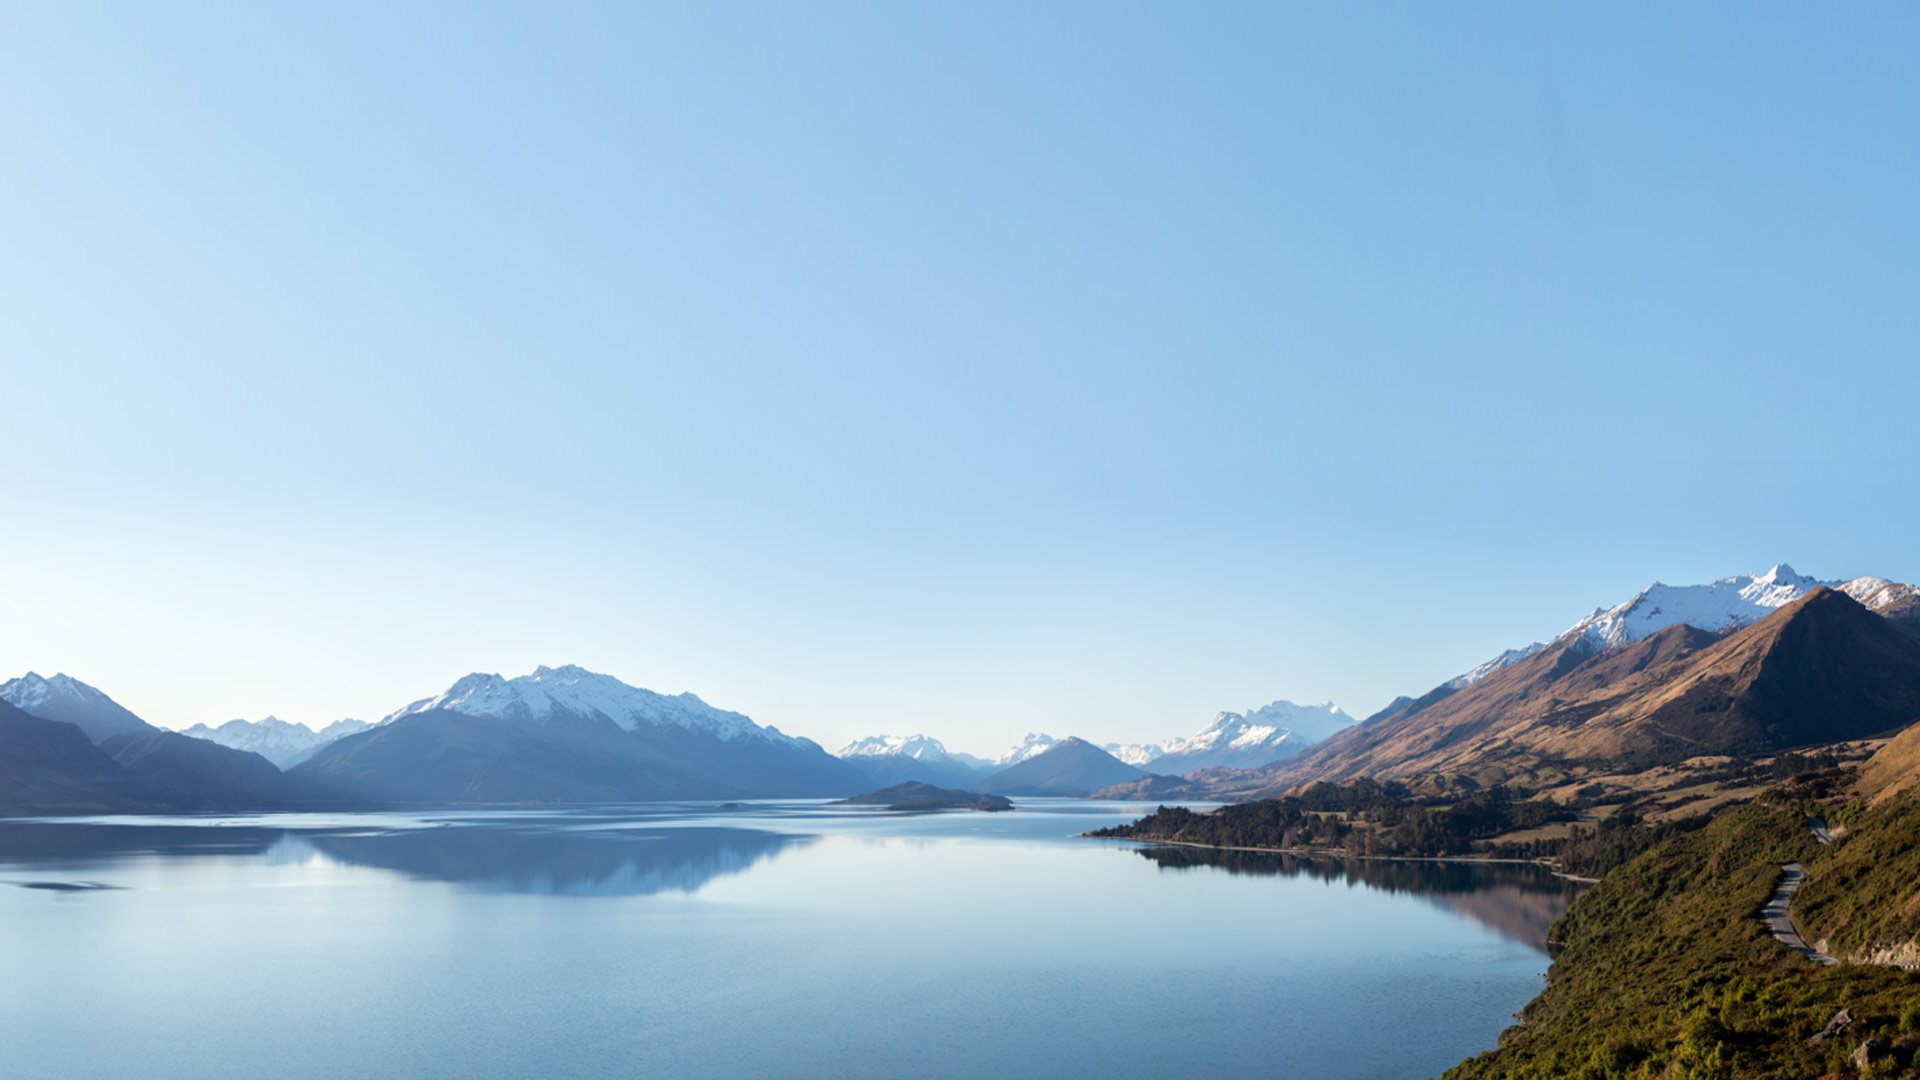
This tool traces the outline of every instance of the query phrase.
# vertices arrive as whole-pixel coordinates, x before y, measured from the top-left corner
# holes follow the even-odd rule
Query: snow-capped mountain
[[[991,763],[997,768],[1004,768],[1045,752],[1062,741],[1044,733],[1028,733],[1020,743]]]
[[[1500,655],[1449,681],[1445,685],[1454,690],[1464,689],[1492,672],[1532,655],[1547,646],[1545,642],[1536,642],[1520,648],[1504,650]]]
[[[1069,795],[1080,794],[1140,778],[1145,775],[1139,768],[1122,763],[1106,752],[1079,738],[1068,737],[1054,742],[1043,751],[1025,756],[1019,761],[980,780],[976,790],[1000,794]]]
[[[990,762],[972,755],[948,750],[939,740],[920,734],[906,736],[877,735],[858,740],[841,749],[837,756],[859,770],[880,788],[913,780],[943,786],[969,787],[992,766]]]
[[[542,666],[529,675],[508,679],[496,674],[474,673],[460,679],[439,696],[418,700],[384,718],[382,725],[410,715],[442,710],[466,715],[492,717],[515,722],[541,722],[559,711],[582,717],[605,717],[629,732],[645,726],[676,727],[706,733],[725,742],[744,737],[811,746],[811,741],[787,736],[771,726],[763,727],[742,714],[713,707],[692,693],[665,695],[627,684],[612,676],[595,673],[571,664],[557,668]]]
[[[1885,615],[1901,609],[1910,609],[1920,604],[1920,586],[1892,582],[1884,578],[1872,577],[1862,577],[1851,580],[1840,586],[1840,590],[1852,597],[1870,610]]]
[[[1110,742],[1101,745],[1101,749],[1126,764],[1141,767],[1166,753],[1166,744],[1158,743],[1141,743],[1129,744]]]
[[[151,733],[156,729],[97,689],[62,672],[48,679],[31,672],[0,685],[0,699],[35,717],[77,725],[96,743],[114,735],[132,733]]]
[[[1798,574],[1784,562],[1759,575],[1739,575],[1702,585],[1672,586],[1656,582],[1623,604],[1596,610],[1570,628],[1561,637],[1576,635],[1601,650],[1631,643],[1666,628],[1684,623],[1716,634],[1747,625],[1800,598],[1815,587],[1842,588],[1842,581],[1823,581]]]
[[[843,759],[858,757],[900,756],[922,761],[953,760],[969,768],[981,768],[991,764],[985,759],[948,749],[937,739],[921,734],[905,736],[879,735],[859,739],[838,751],[835,755]]]
[[[1183,775],[1202,768],[1217,767],[1252,769],[1286,757],[1356,723],[1355,719],[1330,701],[1312,705],[1299,705],[1282,699],[1247,713],[1221,712],[1212,723],[1193,736],[1167,744],[1165,752],[1147,763],[1146,768],[1153,773]]]
[[[1920,607],[1920,588],[1875,577],[1862,577],[1849,580],[1822,580],[1800,574],[1783,562],[1762,573],[1735,576],[1700,585],[1672,586],[1657,581],[1624,603],[1595,610],[1559,635],[1555,641],[1575,637],[1595,651],[1603,651],[1635,642],[1667,628],[1683,623],[1716,634],[1744,627],[1822,587],[1842,591],[1872,610],[1886,615]],[[1453,690],[1463,689],[1488,674],[1545,648],[1544,642],[1510,650],[1445,684]]]
[[[311,756],[322,747],[344,736],[366,730],[373,725],[364,721],[349,719],[336,721],[317,731],[302,723],[291,723],[269,716],[260,721],[233,720],[214,728],[200,722],[180,734],[259,754],[283,770],[290,768]]]
[[[408,704],[370,729],[335,740],[295,767],[293,775],[377,801],[479,803],[842,796],[865,791],[863,773],[808,741],[757,724],[744,715],[710,706],[693,694],[662,695],[571,665],[510,679],[490,674],[467,675],[441,694]]]

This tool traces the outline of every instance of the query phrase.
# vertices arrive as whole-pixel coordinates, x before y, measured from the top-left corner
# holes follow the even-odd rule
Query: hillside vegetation
[[[1802,934],[1828,954],[1869,962],[1920,965],[1920,798],[1909,796],[1871,808],[1856,802],[1828,816],[1840,832],[1830,849],[1808,866],[1809,874],[1793,905]]]
[[[1448,804],[1428,804],[1406,798],[1403,788],[1362,780],[1342,784],[1320,783],[1293,796],[1225,806],[1204,815],[1181,807],[1163,806],[1135,823],[1095,831],[1094,836],[1235,848],[1290,849],[1325,847],[1344,853],[1374,856],[1461,856],[1483,847],[1486,838],[1575,818],[1574,811],[1552,803],[1516,800],[1504,787],[1479,790]]]
[[[1812,880],[1821,879],[1820,851],[1799,810],[1774,802],[1729,808],[1698,829],[1668,839],[1616,869],[1579,899],[1552,931],[1562,946],[1542,994],[1521,1013],[1522,1024],[1503,1033],[1499,1047],[1450,1069],[1444,1080],[1629,1080],[1633,1078],[1780,1080],[1861,1075],[1849,1058],[1865,1039],[1882,1039],[1890,1049],[1867,1070],[1874,1077],[1916,1076],[1911,1057],[1920,1040],[1920,975],[1883,967],[1814,965],[1772,939],[1756,914],[1774,891],[1782,863],[1805,862]],[[1851,842],[1912,844],[1914,833],[1892,834],[1903,823],[1890,818],[1861,822]],[[1844,1007],[1853,1019],[1846,1032],[1822,1043],[1808,1043]]]

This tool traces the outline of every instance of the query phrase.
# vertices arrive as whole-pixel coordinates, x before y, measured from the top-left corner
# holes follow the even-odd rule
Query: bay
[[[1542,985],[1545,928],[1571,898],[1566,886],[1535,867],[1315,860],[1081,839],[1077,834],[1150,811],[1136,804],[1027,799],[1012,813],[901,814],[808,801],[390,814],[267,815],[0,822],[0,1076],[60,1078],[422,1078],[1177,1077],[1419,1078],[1486,1048]]]

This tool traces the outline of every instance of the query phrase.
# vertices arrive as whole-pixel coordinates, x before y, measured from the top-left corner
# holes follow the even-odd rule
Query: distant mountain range
[[[1896,732],[1920,720],[1920,588],[1879,578],[1820,581],[1783,565],[1694,587],[1654,584],[1622,604],[1596,609],[1552,641],[1512,649],[1418,696],[1403,696],[1361,723],[1332,704],[1277,702],[1244,713],[1222,712],[1192,737],[1145,744],[1106,743],[1034,732],[993,761],[949,750],[930,735],[874,736],[847,745],[837,754],[689,694],[661,695],[579,667],[540,668],[516,679],[477,673],[392,712],[375,725],[343,720],[319,731],[271,718],[164,732],[77,678],[29,673],[0,685],[0,813],[36,813],[312,807],[338,805],[834,797],[906,783],[1018,795],[1099,793],[1132,798],[1243,798],[1279,792],[1304,783],[1366,776],[1422,784],[1574,789],[1605,770],[1630,771],[1704,755],[1748,755]]]
[[[0,699],[0,814],[137,813],[245,809],[289,809],[322,805],[355,806],[352,798],[289,778],[260,756],[151,727],[109,735],[96,745],[77,723],[38,716]],[[27,700],[51,712],[62,708],[60,697]]]
[[[372,726],[344,720],[321,732],[275,720],[196,726],[191,735],[154,728],[98,690],[63,674],[47,680],[31,673],[0,688],[9,723],[0,733],[0,813],[31,813],[253,809],[386,804],[844,796],[871,787],[865,775],[811,743],[707,704],[692,694],[660,695],[577,667],[543,668],[521,678],[469,675],[441,694],[409,704]]]
[[[978,791],[1003,795],[1079,795],[1146,776],[1145,771],[1120,761],[1102,749],[1082,739],[1070,737],[1058,742],[1041,753],[1030,755],[981,779],[975,786]]]
[[[909,736],[874,736],[858,740],[841,749],[836,755],[878,786],[888,788],[904,783],[916,781],[938,787],[969,788],[995,764],[972,755],[950,751],[937,739],[917,734]]]
[[[1220,712],[1211,723],[1190,737],[1151,744],[1107,743],[1098,747],[1105,755],[1134,768],[1136,774],[1181,774],[1212,768],[1251,769],[1280,760],[1354,724],[1355,719],[1330,702],[1305,706],[1283,700],[1245,713]],[[1049,752],[1068,741],[1042,733],[1028,733],[1020,743],[993,761],[948,751],[940,741],[924,735],[867,737],[843,748],[838,754],[877,782],[889,784],[909,780],[940,784],[967,784]]]
[[[1632,772],[1704,755],[1764,754],[1787,748],[1891,734],[1920,720],[1920,635],[1915,635],[1913,588],[1876,579],[1854,579],[1834,588],[1800,576],[1784,565],[1762,574],[1693,587],[1653,586],[1630,601],[1581,620],[1553,642],[1514,652],[1470,681],[1451,680],[1419,697],[1399,699],[1387,709],[1294,757],[1253,770],[1190,775],[1186,783],[1134,782],[1104,792],[1107,796],[1234,799],[1276,794],[1313,781],[1366,777],[1422,783],[1506,783],[1533,789],[1579,784],[1582,776]]]
[[[147,734],[158,730],[96,689],[65,674],[44,678],[36,673],[31,672],[0,685],[0,699],[31,715],[44,719],[76,724],[94,743],[115,735],[134,733]]]
[[[364,797],[395,802],[507,802],[843,796],[871,788],[870,778],[811,742],[758,724],[742,714],[712,707],[693,694],[662,695],[574,666],[564,666],[510,679],[488,674],[470,674],[439,695],[414,701],[370,729],[328,743],[290,772]]]
[[[202,722],[184,730],[180,734],[259,754],[283,770],[300,763],[325,746],[344,736],[369,729],[372,725],[364,721],[349,719],[336,721],[317,731],[303,724],[286,722],[269,715],[261,721],[232,720],[213,728]]]
[[[1206,768],[1253,769],[1284,759],[1354,725],[1355,719],[1330,702],[1305,706],[1286,701],[1277,701],[1245,714],[1224,712],[1195,736],[1168,743],[1162,754],[1148,760],[1142,767],[1154,773],[1182,775]]]

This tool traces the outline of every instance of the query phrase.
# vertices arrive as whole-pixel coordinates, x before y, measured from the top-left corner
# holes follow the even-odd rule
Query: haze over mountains
[[[1537,790],[1702,755],[1748,754],[1891,733],[1920,719],[1920,589],[1874,577],[1822,582],[1782,566],[1692,587],[1655,584],[1623,603],[1595,609],[1554,640],[1513,649],[1416,697],[1406,695],[1362,723],[1332,704],[1277,702],[1245,712],[1223,712],[1189,738],[1125,745],[1033,732],[993,761],[950,750],[932,735],[871,736],[829,754],[816,744],[687,694],[663,695],[576,666],[543,667],[518,678],[476,673],[391,712],[376,724],[341,720],[320,731],[270,718],[171,732],[153,727],[101,691],[67,675],[25,675],[0,685],[7,720],[0,772],[8,812],[281,807],[345,804],[840,797],[911,782],[1000,793],[1230,798],[1277,792],[1302,783],[1365,776],[1427,784],[1506,783]]]
[[[1079,738],[1067,737],[1040,753],[1027,756],[982,778],[977,785],[979,791],[1002,795],[1078,795],[1146,776],[1143,770],[1120,761],[1100,748]]]
[[[293,771],[372,798],[399,801],[505,802],[560,799],[569,801],[849,795],[863,788],[865,776],[809,740],[758,725],[744,715],[710,706],[693,694],[662,695],[571,665],[510,679],[488,674],[467,675],[441,694],[410,703],[369,730],[344,737],[317,752]]]
[[[932,736],[868,736],[840,749],[840,756],[878,782],[892,785],[903,780],[952,783],[977,782],[1073,742],[1074,757],[1084,757],[1089,747],[1132,769],[1130,773],[1106,772],[1129,779],[1150,774],[1185,774],[1202,769],[1254,769],[1295,754],[1355,722],[1330,700],[1316,705],[1295,705],[1290,701],[1275,701],[1244,713],[1221,713],[1192,736],[1150,744],[1095,744],[1075,737],[1062,740],[1041,732],[1029,732],[1021,742],[992,761],[952,751]]]
[[[43,719],[75,724],[82,729],[90,740],[97,742],[113,735],[132,733],[147,733],[157,730],[100,691],[63,673],[48,678],[30,672],[0,685],[0,699],[25,712]]]
[[[286,722],[269,715],[259,722],[236,719],[214,728],[202,723],[183,730],[182,734],[261,755],[283,770],[303,762],[322,747],[344,736],[366,730],[373,725],[359,720],[345,719],[334,722],[317,731],[303,724]]]

